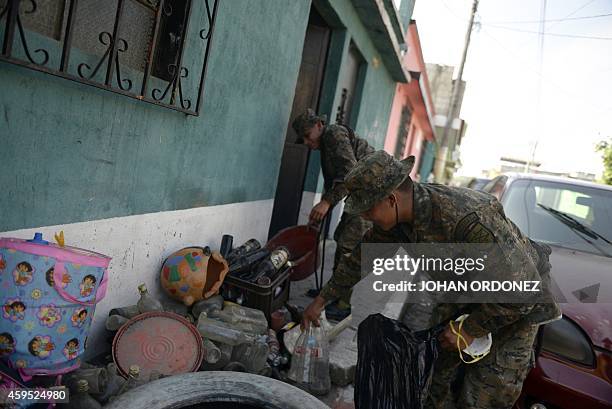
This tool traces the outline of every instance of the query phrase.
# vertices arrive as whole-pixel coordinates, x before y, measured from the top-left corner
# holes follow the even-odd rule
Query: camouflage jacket
[[[374,152],[374,149],[370,146],[366,140],[356,136],[352,131],[341,125],[327,125],[321,137],[321,166],[324,179],[324,193],[322,198],[330,203],[332,207],[344,198],[348,193],[344,185],[344,179],[346,175],[355,165],[361,159],[368,154]]]
[[[540,260],[541,256],[536,247],[505,215],[502,206],[497,199],[490,195],[464,188],[455,188],[437,184],[424,184],[414,183],[414,212],[415,218],[413,224],[401,223],[388,232],[375,226],[366,233],[361,243],[497,243],[505,256],[520,263],[532,263],[530,268],[520,268],[516,271],[509,272],[514,280],[526,279],[531,281],[533,272],[539,274],[535,266],[546,264]],[[437,304],[433,311],[435,319],[431,322],[432,326],[466,312],[471,314],[464,324],[465,330],[474,337],[479,337],[524,318],[531,324],[537,324],[555,319],[560,316],[560,310],[557,304],[553,302],[544,304]],[[361,246],[357,245],[351,254],[342,258],[332,276],[321,292],[322,297],[329,300],[345,295],[361,278]]]

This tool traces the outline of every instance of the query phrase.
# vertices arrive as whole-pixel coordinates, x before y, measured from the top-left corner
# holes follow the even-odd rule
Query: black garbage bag
[[[437,337],[443,327],[437,327],[429,331],[414,332],[402,323],[379,314],[374,314],[365,319],[358,327],[358,358],[355,377],[355,409],[423,409],[433,372],[434,363],[438,354],[438,344]]]

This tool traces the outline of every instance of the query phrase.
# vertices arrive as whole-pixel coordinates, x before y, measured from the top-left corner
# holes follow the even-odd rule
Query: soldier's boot
[[[327,319],[335,321],[341,321],[348,316],[351,312],[351,305],[343,300],[339,300],[326,306],[325,311]]]
[[[350,294],[348,296],[327,305],[325,309],[326,314],[326,318],[335,321],[341,321],[351,313]],[[351,248],[346,246],[341,237],[338,243],[334,257],[334,264],[333,269],[335,270],[342,256],[350,255]]]

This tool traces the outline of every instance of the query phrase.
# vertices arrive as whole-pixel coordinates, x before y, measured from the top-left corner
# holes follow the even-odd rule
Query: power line
[[[487,26],[493,28],[503,29],[511,31],[534,34],[541,35],[541,34],[551,36],[561,37],[582,39],[603,40],[608,41],[612,40],[612,37],[587,36],[581,35],[576,35],[559,33],[555,33],[545,32],[543,33],[539,31],[527,30],[520,29],[493,24],[481,23],[482,25]]]
[[[590,0],[564,17],[563,18],[565,19],[570,17],[575,14],[579,11],[585,8],[597,0]]]
[[[446,9],[456,18],[462,21],[466,22],[468,21],[454,12],[448,5],[445,0],[441,0],[441,1]]]
[[[568,14],[563,17],[564,19],[569,18],[598,0],[589,0]],[[553,22],[552,24],[547,27],[545,27],[545,30],[547,30],[561,23],[559,22]],[[522,47],[530,41],[525,41],[527,42],[523,42],[520,46]]]
[[[483,29],[482,32],[496,43],[509,54],[514,57],[514,61],[518,61],[522,63],[524,67],[525,67],[541,78],[563,95],[575,103],[578,100],[582,100],[585,104],[590,105],[593,110],[595,116],[612,110],[612,106],[606,107],[602,109],[594,105],[588,100],[581,96],[575,95],[569,92],[563,87],[560,86],[555,82],[533,67],[530,63],[526,61],[512,50],[492,35],[486,30]]]
[[[578,20],[599,18],[608,17],[612,16],[612,12],[607,14],[603,14],[586,16],[576,17],[568,17],[556,19],[535,20],[525,21],[498,21],[484,22],[487,24],[535,24],[553,22],[558,22]]]

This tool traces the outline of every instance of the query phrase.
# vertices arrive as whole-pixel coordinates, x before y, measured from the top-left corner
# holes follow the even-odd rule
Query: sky
[[[536,143],[535,162],[542,162],[541,169],[557,172],[587,172],[601,175],[603,168],[601,156],[594,148],[596,143],[612,134],[612,16],[583,19],[577,17],[612,14],[612,0],[546,0],[545,20],[566,20],[546,22],[546,33],[567,35],[610,38],[602,40],[545,35],[541,60],[539,32],[542,0],[480,0],[476,21],[464,71],[464,79],[468,83],[460,115],[469,125],[460,149],[462,165],[457,175],[478,176],[481,171],[497,167],[501,156],[529,159]],[[416,20],[425,62],[458,66],[473,0],[417,0],[413,15]]]

